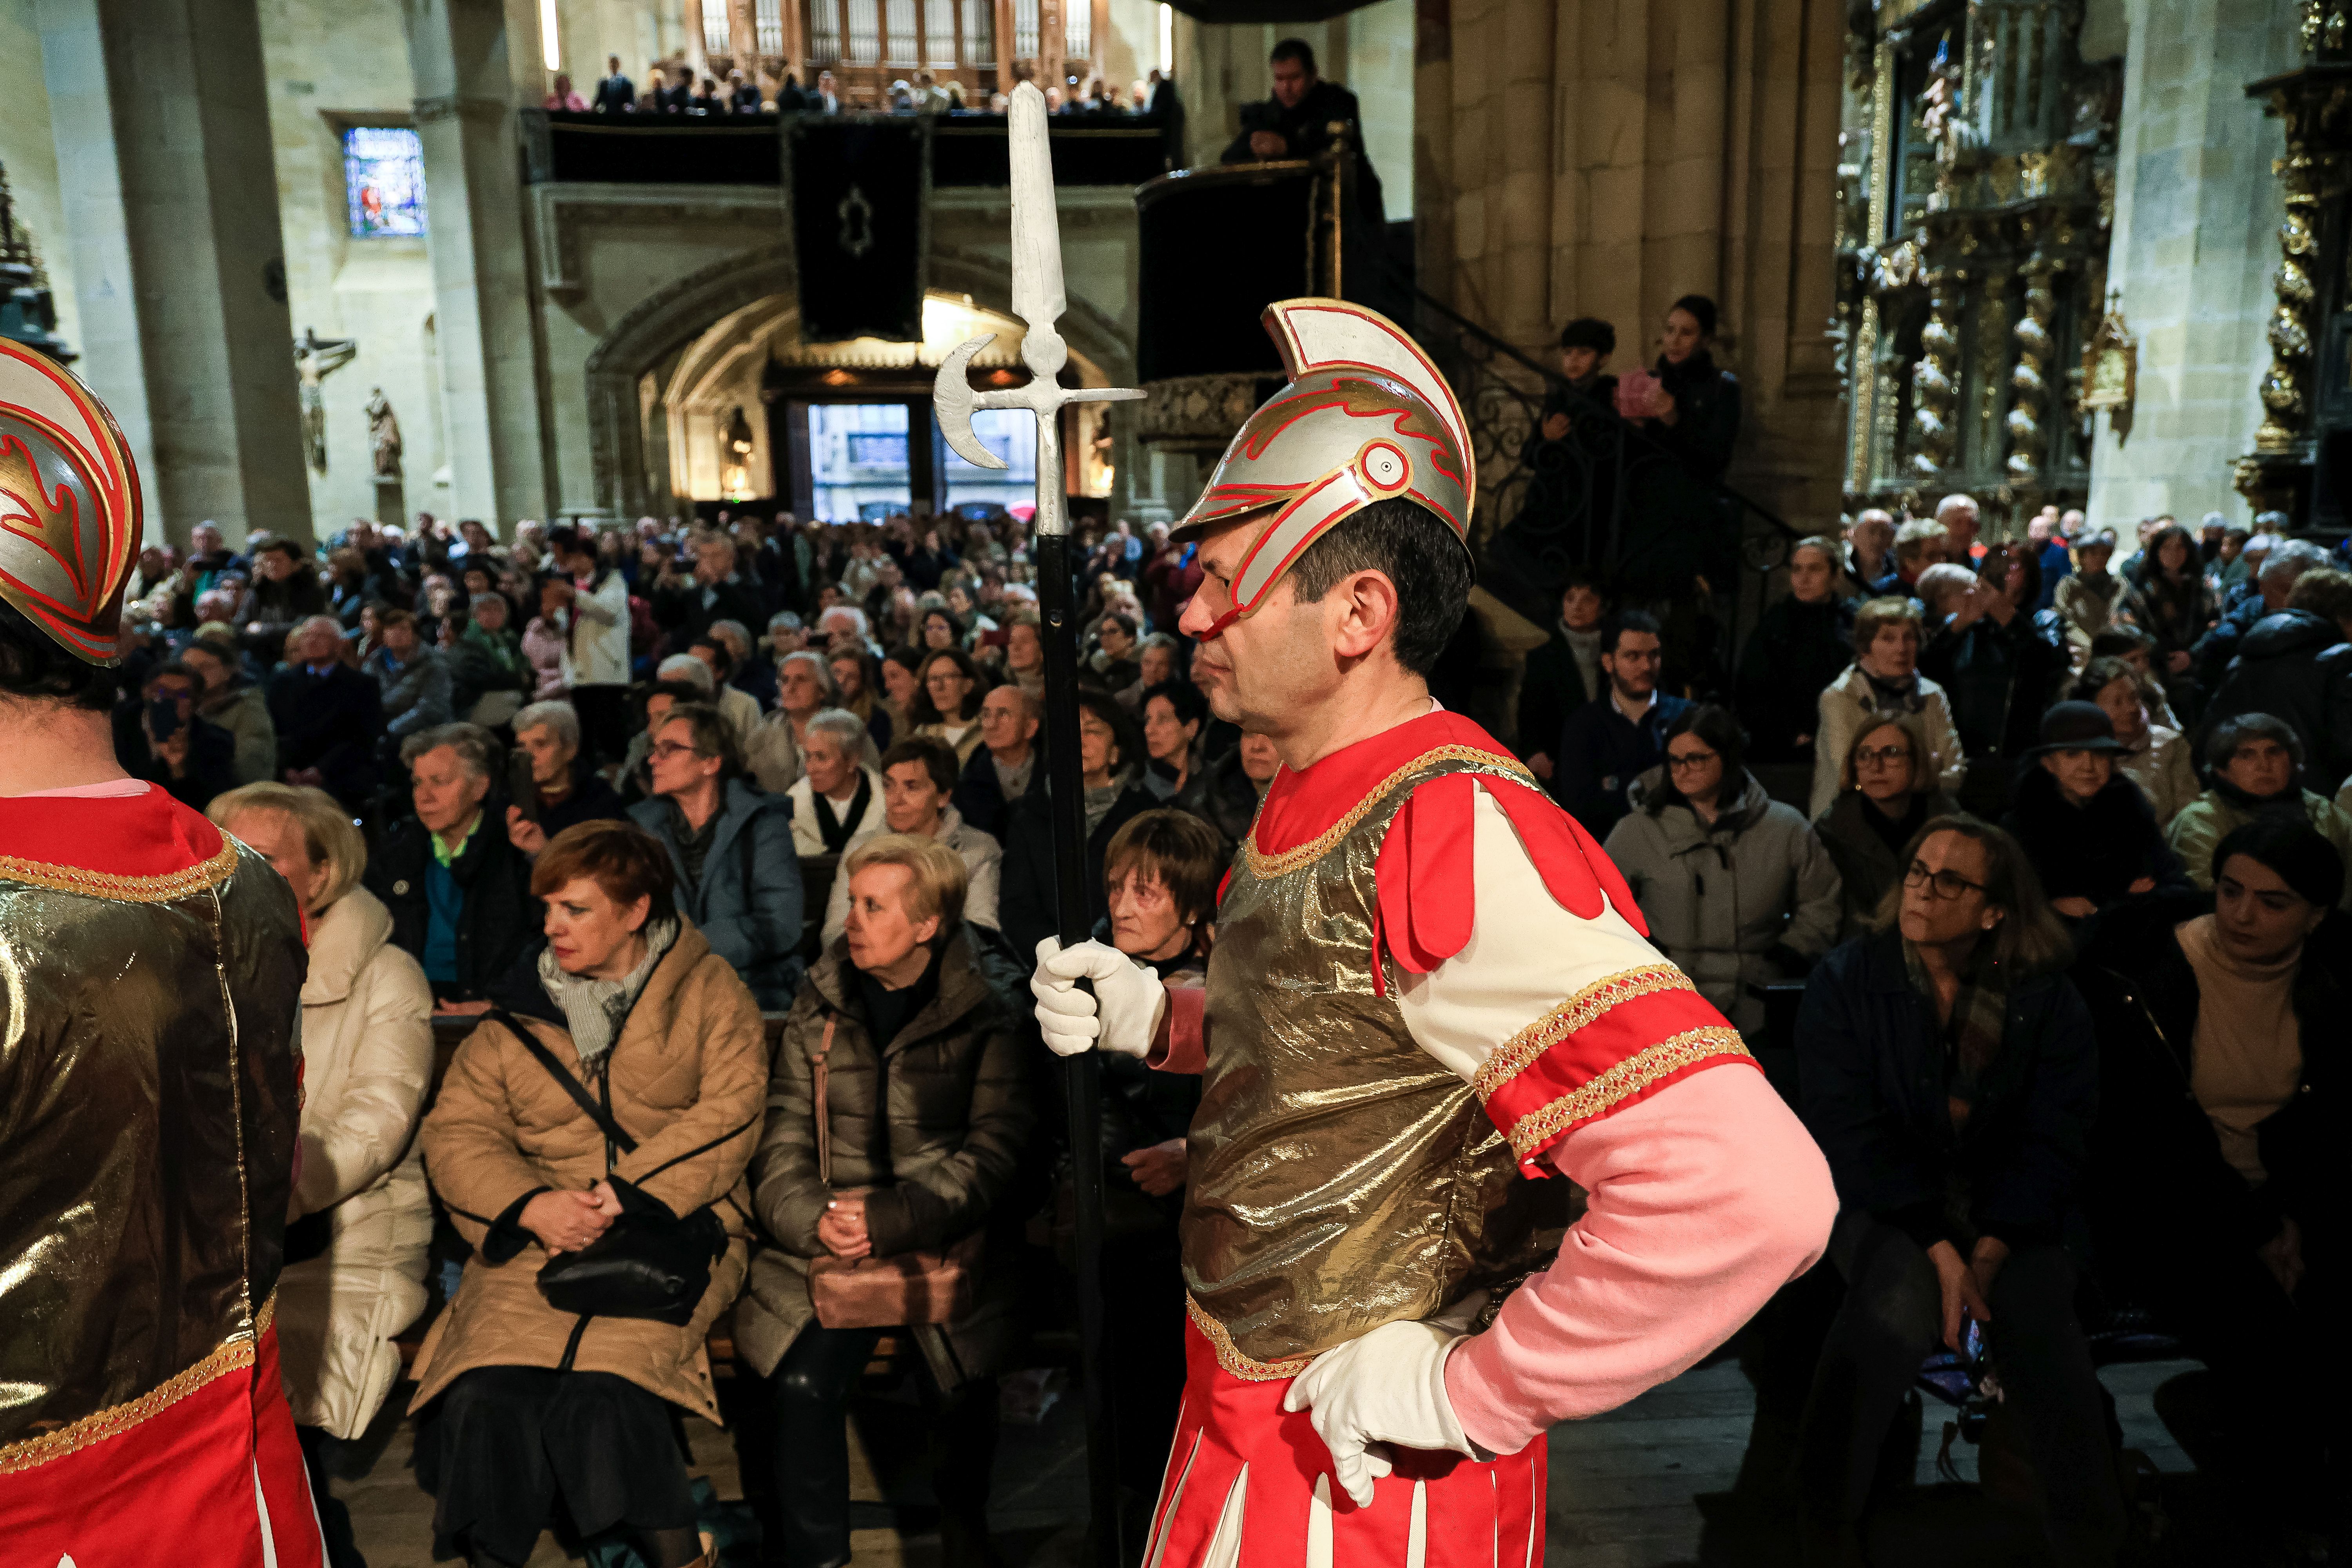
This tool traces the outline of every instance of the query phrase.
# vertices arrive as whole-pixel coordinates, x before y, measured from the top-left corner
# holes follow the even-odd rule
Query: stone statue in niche
[[[303,443],[310,469],[322,475],[329,470],[322,390],[323,378],[349,363],[358,353],[355,339],[320,339],[311,328],[305,327],[304,335],[292,345],[299,380]]]
[[[368,418],[373,477],[380,482],[398,482],[402,476],[403,441],[396,417],[381,387],[373,388],[365,410]]]

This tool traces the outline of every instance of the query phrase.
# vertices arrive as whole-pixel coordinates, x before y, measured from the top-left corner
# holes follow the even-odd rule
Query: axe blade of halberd
[[[934,379],[934,405],[946,442],[964,460],[982,468],[1004,469],[1010,465],[981,443],[971,428],[971,413],[977,408],[1027,407],[1041,423],[1057,417],[1062,406],[1072,402],[1134,401],[1146,395],[1139,388],[1062,388],[1057,378],[1067,359],[1067,348],[1055,325],[1066,307],[1045,100],[1034,82],[1022,82],[1013,90],[1009,110],[1008,150],[1012,184],[1013,303],[1025,325],[1021,355],[1032,376],[1026,386],[980,393],[971,387],[966,374],[971,358],[994,341],[992,335],[968,340],[945,357]],[[1038,518],[1049,528],[1061,518],[1061,507],[1048,506],[1041,493]],[[1043,470],[1037,477],[1041,489],[1050,479]]]

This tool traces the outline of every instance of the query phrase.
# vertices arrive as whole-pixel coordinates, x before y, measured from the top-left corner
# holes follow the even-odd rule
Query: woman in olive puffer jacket
[[[986,937],[960,920],[966,876],[961,858],[936,840],[893,835],[869,840],[845,856],[840,873],[852,893],[847,928],[805,975],[773,1060],[766,1129],[754,1162],[754,1206],[772,1244],[757,1254],[736,1318],[737,1344],[752,1369],[770,1381],[776,1415],[777,1491],[787,1563],[848,1562],[848,1471],[843,1410],[882,1330],[819,1325],[811,1296],[810,1260],[940,1251],[981,1233],[980,1281],[972,1305],[949,1323],[903,1330],[922,1351],[929,1384],[934,1473],[948,1561],[987,1561],[985,1503],[995,1436],[996,1372],[1013,1338],[1021,1216],[1002,1205],[1034,1119],[1013,1010],[981,967]],[[815,1118],[826,1118],[830,1181],[821,1169]],[[822,1054],[828,1083],[819,1105],[814,1063]]]

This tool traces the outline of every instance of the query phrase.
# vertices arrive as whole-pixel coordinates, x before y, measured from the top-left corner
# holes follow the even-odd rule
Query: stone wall
[[[259,0],[289,309],[296,331],[356,341],[356,357],[323,381],[328,468],[309,473],[313,527],[322,538],[378,511],[366,405],[373,390],[381,387],[400,425],[404,443],[402,510],[452,515],[437,367],[429,237],[352,237],[348,221],[342,132],[354,125],[413,126],[415,90],[398,0]]]
[[[1526,351],[1548,360],[1559,325],[1580,314],[1608,318],[1618,329],[1617,369],[1648,362],[1665,308],[1685,291],[1714,296],[1722,312],[1717,358],[1743,382],[1745,432],[1728,479],[1804,531],[1834,525],[1839,514],[1839,393],[1826,326],[1833,307],[1833,208],[1844,10],[1832,0],[1739,0],[1704,5],[1668,0],[1418,0],[1416,114],[1417,244],[1422,286]]]
[[[2302,8],[2292,0],[2129,0],[2108,282],[2139,345],[2136,404],[2125,436],[2099,418],[2088,510],[2092,521],[2127,531],[2140,517],[2169,511],[2192,525],[2209,509],[2246,521],[2248,504],[2231,488],[2232,460],[2252,449],[2262,410],[2255,393],[2269,355],[2265,335],[2283,205],[2269,163],[2284,150],[2281,130],[2243,90],[2245,84],[2297,64],[2296,26]]]
[[[5,168],[16,224],[28,232],[49,279],[58,314],[58,331],[78,353],[80,347],[79,308],[75,290],[71,251],[50,121],[50,105],[42,70],[19,68],[0,101],[0,168]],[[0,59],[37,63],[42,58],[36,0],[0,0]]]

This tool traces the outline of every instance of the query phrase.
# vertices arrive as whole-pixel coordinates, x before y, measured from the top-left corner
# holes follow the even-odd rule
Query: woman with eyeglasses
[[[1792,807],[1772,800],[1744,764],[1745,736],[1727,710],[1712,705],[1690,709],[1668,724],[1663,763],[1636,779],[1628,795],[1633,810],[1612,828],[1604,847],[1634,893],[1654,944],[1689,976],[1702,994],[1747,1035],[1763,1028],[1763,1003],[1749,993],[1750,982],[1803,973],[1836,939],[1842,889],[1836,868],[1802,816]]]
[[[2154,900],[2108,917],[2077,972],[2099,1025],[2101,1116],[2086,1199],[2102,1279],[2128,1300],[2148,1305],[2209,1368],[2217,1389],[2208,1442],[2182,1433],[2202,1470],[2218,1466],[2216,1494],[2241,1500],[2251,1561],[2318,1562],[2345,1528],[2344,1361],[2330,1342],[2344,1320],[2347,1196],[2352,1190],[2352,1145],[2342,1066],[2352,1054],[2352,928],[2339,913],[2346,864],[2335,846],[2304,820],[2264,816],[2236,827],[2216,847],[2213,899]]]
[[[1957,789],[1968,765],[1949,697],[1941,686],[1918,672],[1923,637],[1918,613],[1906,597],[1892,596],[1871,600],[1859,607],[1853,627],[1854,663],[1818,695],[1811,811],[1817,816],[1833,803],[1838,791],[1837,771],[1857,734],[1878,719],[1908,715],[1916,720],[1926,742],[1931,771],[1946,789]]]
[[[1864,931],[1906,869],[1903,855],[1927,820],[1957,812],[1958,805],[1924,763],[1928,752],[1922,729],[1912,715],[1885,718],[1857,735],[1842,765],[1842,787],[1833,804],[1815,818],[1813,828],[1838,869],[1843,888],[1842,940]]]
[[[937,738],[954,750],[958,767],[967,763],[984,741],[979,713],[988,686],[970,656],[958,647],[929,651],[923,656],[919,684],[908,716],[914,725],[914,735]]]
[[[1828,1252],[1846,1294],[1822,1349],[1801,1427],[1798,1469],[1807,1563],[1862,1563],[1861,1531],[1885,1435],[1925,1357],[1940,1347],[1964,1352],[1980,1324],[2009,1412],[2018,1417],[2046,1505],[2044,1525],[2057,1563],[2111,1563],[2124,1526],[2100,1390],[2074,1308],[2076,1279],[2059,1237],[2082,1175],[2097,1101],[2098,1072],[2091,1015],[2065,973],[2073,947],[2022,849],[2006,832],[1960,814],[1930,820],[1906,848],[1904,877],[1884,903],[1874,931],[1832,951],[1812,972],[1797,1025],[1801,1113],[1830,1163],[1842,1205]]]

